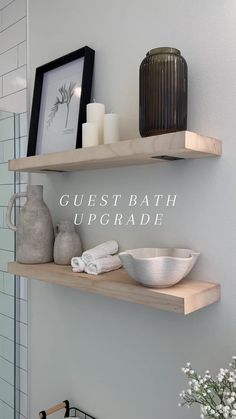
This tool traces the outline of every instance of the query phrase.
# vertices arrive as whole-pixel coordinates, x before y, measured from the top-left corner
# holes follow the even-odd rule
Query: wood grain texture
[[[66,404],[63,402],[61,403],[56,405],[52,407],[45,411],[46,415],[47,416],[48,416],[57,412],[61,410],[66,408]],[[39,415],[40,418],[43,419],[44,417],[44,416],[42,412],[40,412]]]
[[[34,173],[40,172],[61,171],[76,171],[92,169],[101,169],[111,167],[135,165],[152,164],[159,162],[163,162],[162,156],[187,159],[191,159],[205,157],[220,156],[222,152],[222,146],[221,141],[212,138],[206,137],[187,131],[178,132],[138,139],[122,141],[112,144],[73,150],[57,153],[53,153],[17,159],[9,161],[9,171],[35,172]]]
[[[39,265],[26,265],[15,262],[10,262],[8,266],[9,273],[25,277],[31,279],[36,279],[50,283],[78,289],[91,293],[99,294],[104,296],[148,306],[163,310],[170,311],[186,315],[191,313],[220,300],[220,285],[214,283],[185,279],[178,284],[170,288],[158,289],[145,288],[134,281],[130,278],[124,269],[120,269],[115,271],[97,276],[90,275],[83,273],[73,273],[70,267],[57,265],[52,263]]]

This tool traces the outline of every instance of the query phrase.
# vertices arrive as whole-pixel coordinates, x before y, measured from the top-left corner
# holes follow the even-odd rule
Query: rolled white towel
[[[121,261],[118,255],[111,256],[111,255],[96,260],[92,262],[85,266],[85,272],[89,274],[95,275],[99,275],[99,274],[112,271],[120,268],[122,265]]]
[[[83,252],[82,256],[81,256],[86,265],[90,264],[92,262],[98,259],[106,257],[106,256],[116,254],[118,251],[118,244],[115,240],[111,240],[106,242],[105,242],[91,249],[84,252]]]
[[[85,263],[82,258],[83,257],[73,257],[71,260],[71,264],[73,272],[83,272],[85,269]]]

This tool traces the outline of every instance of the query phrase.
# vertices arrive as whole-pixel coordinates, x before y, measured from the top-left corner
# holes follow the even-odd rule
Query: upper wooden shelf
[[[52,263],[37,265],[26,265],[15,262],[10,262],[8,266],[9,273],[16,275],[39,280],[54,284],[62,285],[67,287],[80,289],[87,292],[101,295],[117,299],[145,305],[158,309],[175,312],[186,315],[191,313],[216,302],[220,300],[220,285],[214,283],[185,279],[178,284],[170,288],[160,289],[147,288],[140,285],[130,278],[124,269],[120,269],[115,271],[97,276],[90,275],[83,273],[73,273],[70,267],[56,265]]]
[[[57,153],[27,157],[9,161],[9,170],[23,172],[45,172],[47,173],[53,171],[60,172],[64,172],[94,169],[99,169],[118,166],[122,166],[151,164],[165,160],[186,159],[191,159],[205,157],[212,157],[220,156],[222,152],[222,146],[221,141],[212,138],[206,137],[187,131],[178,132],[143,138],[122,141],[112,144],[73,150]]]

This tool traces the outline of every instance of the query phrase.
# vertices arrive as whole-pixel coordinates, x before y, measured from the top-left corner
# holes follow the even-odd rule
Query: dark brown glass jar
[[[178,49],[172,48],[157,48],[149,51],[140,66],[140,117],[139,124],[140,134],[142,137],[161,134],[176,131],[187,130],[187,64],[185,60]]]

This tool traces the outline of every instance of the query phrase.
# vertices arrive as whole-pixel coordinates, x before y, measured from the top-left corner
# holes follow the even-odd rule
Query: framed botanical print
[[[35,81],[32,106],[27,156],[39,155],[56,152],[61,152],[72,149],[82,147],[82,125],[86,120],[86,105],[90,102],[92,83],[95,51],[86,46],[82,48],[41,66],[36,69]]]

